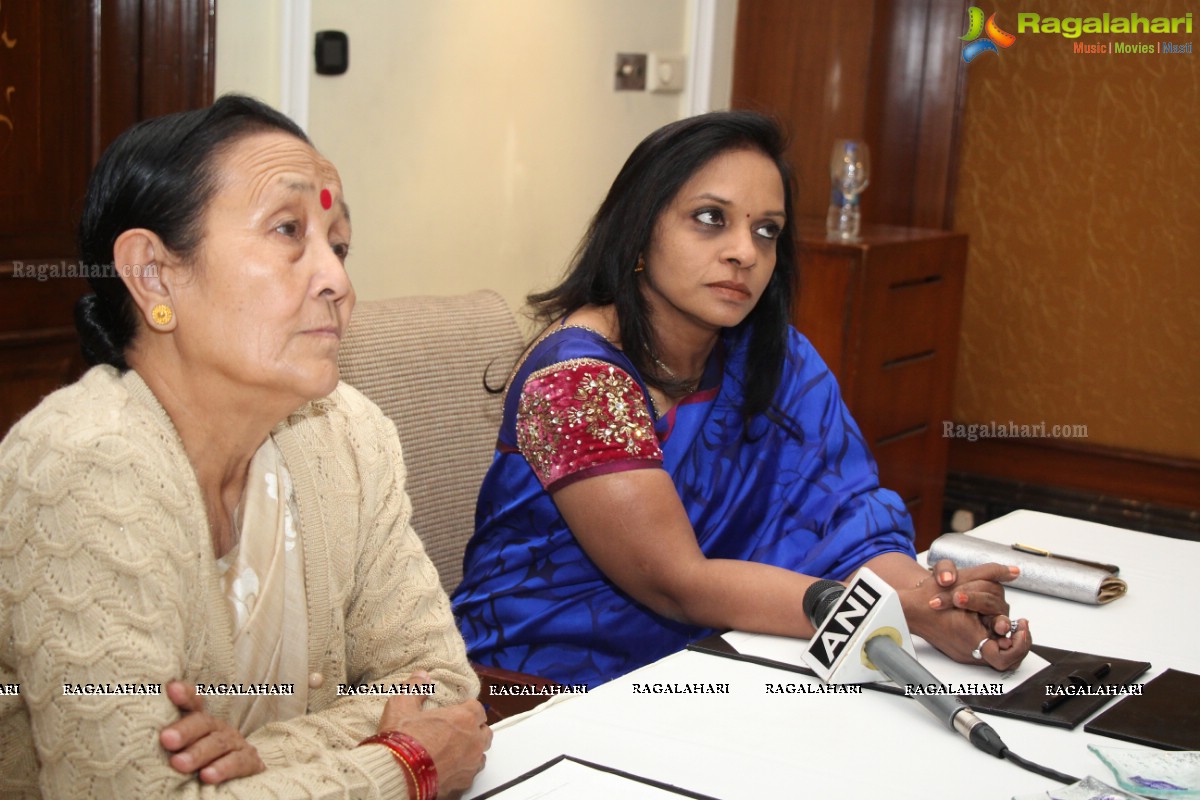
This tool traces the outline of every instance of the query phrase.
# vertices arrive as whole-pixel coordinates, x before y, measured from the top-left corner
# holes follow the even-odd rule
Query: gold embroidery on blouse
[[[640,388],[630,375],[616,366],[598,359],[580,358],[557,363],[531,373],[526,383],[562,372],[584,367],[600,367],[597,371],[586,375],[576,388],[573,396],[576,406],[558,412],[547,394],[523,392],[519,403],[517,433],[519,450],[539,475],[549,479],[556,454],[560,454],[564,438],[563,426],[575,427],[584,426],[588,434],[607,445],[618,444],[633,457],[640,454],[640,442],[655,441],[652,420],[645,404],[636,402],[636,398],[642,395]]]
[[[558,451],[562,438],[562,420],[556,413],[549,398],[542,394],[532,394],[526,393],[521,396],[518,413],[517,437],[519,450],[542,480],[548,480],[551,473],[554,454]]]
[[[567,419],[570,425],[586,425],[586,431],[592,436],[610,445],[614,443],[621,444],[630,455],[637,455],[640,449],[638,443],[652,437],[650,430],[651,422],[644,406],[632,405],[626,398],[636,386],[630,375],[609,364],[606,371],[589,374],[576,390],[575,398],[579,405],[567,410]]]

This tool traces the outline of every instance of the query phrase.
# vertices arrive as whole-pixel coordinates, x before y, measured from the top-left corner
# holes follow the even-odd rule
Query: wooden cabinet
[[[42,269],[44,275],[64,262],[39,263],[21,263],[18,273],[11,264],[0,263],[0,439],[13,424],[41,401],[44,396],[77,379],[85,368],[78,337],[73,324],[73,311],[76,299],[88,291],[87,282],[78,278],[58,278],[41,280],[23,276],[29,269]]]
[[[901,495],[913,516],[919,551],[939,535],[949,439],[943,436],[943,422],[949,420],[960,324],[967,236],[947,231],[865,225],[859,242],[827,241],[823,220],[802,220],[798,227],[799,279],[793,314],[794,325],[810,339],[838,379],[845,400],[879,464],[881,483]]]
[[[32,3],[4,3],[0,19],[0,221],[0,437],[45,395],[78,377],[84,366],[73,322],[76,299],[90,291],[82,275],[96,267],[78,263],[76,231],[89,171],[105,146],[131,124],[151,116],[210,105],[213,93],[215,5],[211,0],[42,0]]]

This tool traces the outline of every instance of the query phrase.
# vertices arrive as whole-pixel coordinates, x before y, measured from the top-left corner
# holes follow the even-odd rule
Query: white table
[[[1048,789],[1058,784],[982,753],[945,728],[910,699],[871,691],[855,695],[767,695],[767,682],[816,682],[805,676],[739,661],[686,651],[672,655],[583,695],[559,697],[527,714],[498,725],[486,768],[476,779],[468,798],[498,786],[563,753],[726,800],[774,797],[1004,798]],[[1029,617],[1035,643],[1151,662],[1153,666],[1139,681],[1144,683],[1167,667],[1200,673],[1191,576],[1200,560],[1200,544],[1022,510],[978,528],[972,534],[1006,544],[1018,542],[1120,565],[1130,593],[1108,606],[1091,606],[1016,590],[1007,592],[1013,616]],[[1015,753],[1080,778],[1088,774],[1112,781],[1107,770],[1085,745],[1137,746],[1083,732],[1082,724],[1073,731],[988,715],[984,716]],[[634,683],[729,683],[729,695],[634,694]]]

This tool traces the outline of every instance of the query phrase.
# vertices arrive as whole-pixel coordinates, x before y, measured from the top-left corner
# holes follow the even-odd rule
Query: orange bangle
[[[387,747],[404,770],[411,800],[436,800],[438,789],[437,771],[432,758],[427,750],[416,740],[407,734],[396,731],[387,731],[375,734],[360,742],[360,746],[370,744],[379,744]]]

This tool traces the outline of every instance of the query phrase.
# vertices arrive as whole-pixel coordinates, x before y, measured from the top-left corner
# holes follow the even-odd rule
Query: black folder
[[[1127,696],[1087,724],[1084,731],[1167,750],[1200,750],[1200,675],[1172,669],[1167,670],[1144,685],[1141,695]]]
[[[1068,696],[1063,703],[1049,711],[1043,711],[1043,704],[1052,698],[1046,687],[1068,685],[1070,675],[1094,676],[1104,665],[1108,665],[1107,673],[1092,682],[1095,691],[1121,691],[1150,668],[1150,663],[1077,652],[1035,644],[1032,650],[1051,663],[1007,694],[996,696],[963,696],[963,701],[977,711],[1026,720],[1071,730],[1107,704],[1121,696],[1117,694],[1087,694]]]

